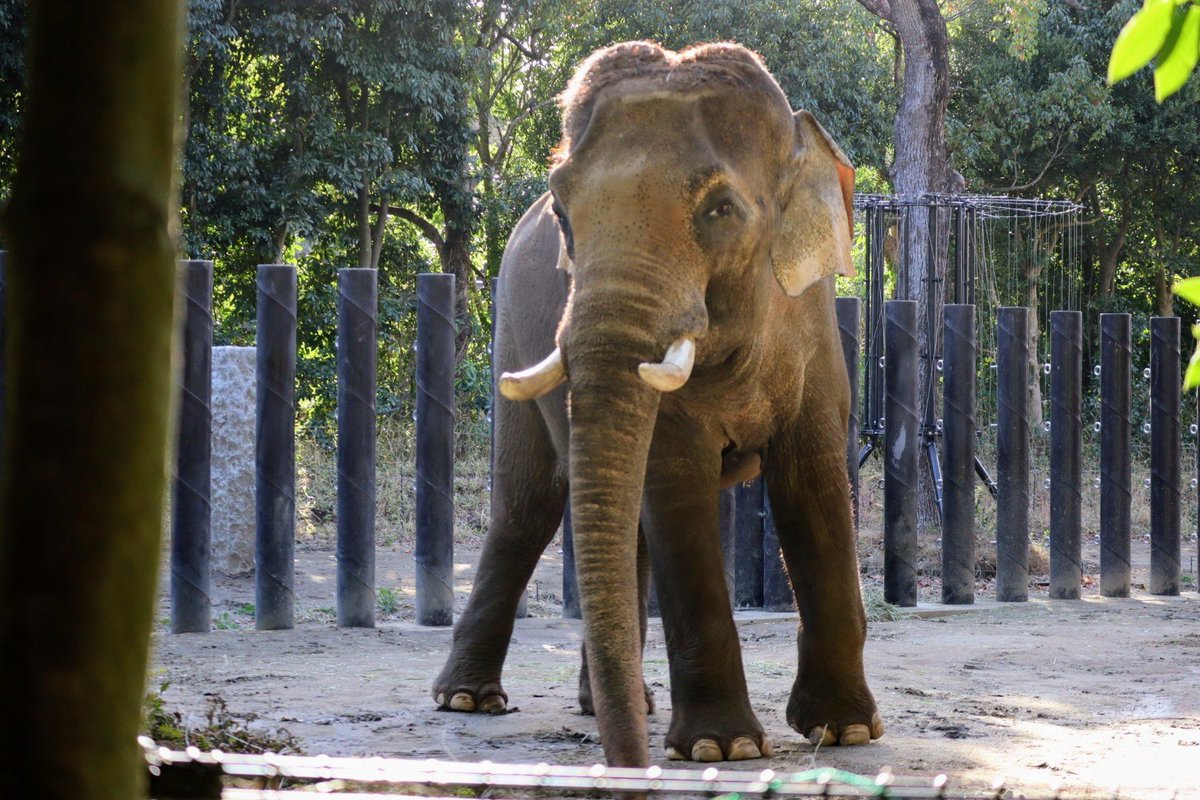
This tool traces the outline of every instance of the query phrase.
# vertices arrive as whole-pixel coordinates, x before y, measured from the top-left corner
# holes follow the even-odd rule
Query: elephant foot
[[[884,735],[884,723],[865,684],[838,692],[829,682],[811,688],[798,678],[787,707],[787,721],[791,727],[805,737],[815,746],[851,746],[864,745]]]
[[[508,697],[502,688],[498,679],[466,679],[457,675],[449,663],[433,685],[432,696],[440,709],[463,712],[478,712],[492,714],[504,713],[507,709]]]
[[[684,712],[676,711],[666,738],[666,754],[669,759],[700,762],[733,761],[769,757],[772,753],[770,742],[752,712],[729,713],[711,709],[691,709]]]

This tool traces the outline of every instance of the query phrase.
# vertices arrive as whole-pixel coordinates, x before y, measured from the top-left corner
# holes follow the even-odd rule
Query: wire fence
[[[944,774],[933,776],[902,776],[887,770],[870,777],[832,768],[817,768],[794,772],[766,769],[758,770],[705,768],[701,769],[628,768],[534,764],[469,763],[437,760],[227,754],[197,750],[173,751],[142,737],[152,796],[158,800],[190,800],[194,798],[222,798],[226,800],[267,800],[319,796],[344,800],[381,796],[419,798],[478,797],[492,798],[649,796],[694,797],[740,800],[747,798],[889,798],[896,800],[1083,800],[1089,798],[1120,800],[1120,792],[1068,787],[1023,793],[998,778],[986,785],[961,785]],[[1184,800],[1200,797],[1200,790],[1192,789],[1163,793],[1164,799]]]

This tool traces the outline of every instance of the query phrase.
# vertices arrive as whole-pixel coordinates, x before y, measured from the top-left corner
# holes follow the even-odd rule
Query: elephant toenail
[[[863,745],[869,743],[870,739],[870,732],[866,725],[860,724],[850,724],[845,727],[839,739],[840,744],[844,746],[850,746]]]
[[[438,693],[435,698],[435,702],[439,707],[443,707],[446,705],[444,693]]]
[[[701,739],[693,744],[691,753],[693,761],[700,762],[709,762],[722,761],[724,757],[720,747],[717,742],[709,739]]]
[[[764,757],[771,757],[773,754],[773,748],[769,740],[766,736],[763,736],[761,742],[761,755]]]
[[[480,710],[485,713],[492,714],[496,714],[503,713],[506,709],[506,701],[499,695],[492,695],[485,698],[480,705]]]
[[[877,739],[882,737],[884,733],[884,724],[881,716],[877,711],[873,715],[871,723],[871,739]]]
[[[760,749],[756,742],[752,739],[748,737],[738,737],[733,740],[730,746],[728,760],[741,760],[758,758],[762,756]]]
[[[451,698],[449,706],[452,710],[458,711],[471,712],[475,711],[476,707],[475,700],[469,693],[463,692],[459,692],[454,694]]]
[[[672,746],[667,748],[666,755],[669,760],[678,761],[683,761],[687,760],[684,754],[676,748]]]
[[[830,746],[837,742],[837,737],[829,725],[814,727],[809,733],[807,737],[810,743],[816,746]]]

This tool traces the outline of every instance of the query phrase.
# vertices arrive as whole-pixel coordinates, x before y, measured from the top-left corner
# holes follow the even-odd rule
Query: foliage
[[[157,690],[146,693],[143,705],[143,729],[146,735],[160,745],[179,750],[194,746],[205,752],[220,750],[226,752],[251,753],[301,754],[301,750],[295,738],[287,730],[271,731],[257,730],[246,724],[251,719],[239,720],[231,715],[224,699],[214,694],[209,696],[204,721],[194,724],[177,711],[169,711],[163,695],[170,683],[162,682]]]
[[[1155,98],[1160,103],[1183,87],[1200,59],[1200,5],[1192,0],[1145,0],[1143,7],[1128,20],[1113,45],[1108,68],[1108,80],[1110,84],[1123,80],[1155,60],[1154,76]]]
[[[1200,322],[1192,326],[1193,338],[1199,342],[1189,361],[1184,376],[1184,390],[1190,390],[1200,385]],[[1195,306],[1200,307],[1200,277],[1191,277],[1176,282],[1173,287],[1173,292]]]

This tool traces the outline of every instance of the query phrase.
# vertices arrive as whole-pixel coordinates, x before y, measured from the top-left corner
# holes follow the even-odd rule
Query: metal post
[[[735,570],[735,546],[737,517],[736,512],[736,487],[730,487],[720,491],[719,496],[719,526],[724,576],[731,607],[733,607]]]
[[[271,264],[258,266],[256,431],[256,626],[258,630],[287,629],[294,627],[295,439],[296,300],[297,295],[296,268],[292,265]]]
[[[1179,420],[1180,402],[1180,322],[1178,317],[1153,317],[1150,322],[1151,336],[1151,524],[1150,594],[1179,596],[1181,575],[1180,464],[1181,437]]]
[[[949,304],[944,307],[943,412],[943,444],[945,456],[941,567],[942,581],[942,602],[948,604],[970,604],[974,602],[975,568],[975,451],[976,373],[975,306],[963,304]]]
[[[454,274],[418,274],[417,289],[418,315],[416,383],[417,387],[416,418],[416,545],[413,552],[416,565],[416,608],[418,625],[447,626],[453,624],[453,537],[454,515],[453,490],[455,401],[454,396],[455,340],[454,317],[455,281]]]
[[[1105,313],[1100,315],[1101,340],[1100,497],[1100,590],[1104,597],[1128,597],[1130,593],[1131,573],[1131,423],[1130,419],[1132,391],[1131,371],[1131,315],[1124,313]]]
[[[769,495],[766,491],[766,481],[762,480],[764,509],[762,546],[763,556],[763,610],[771,612],[787,612],[796,610],[794,595],[788,577],[769,500]]]
[[[850,401],[847,436],[847,466],[851,495],[854,524],[857,531],[860,507],[859,496],[859,441],[860,437],[859,400],[858,337],[861,319],[861,300],[856,297],[839,297],[836,301],[836,311],[843,354],[846,365],[850,394]]]
[[[1002,307],[997,310],[997,515],[996,600],[1008,602],[1028,601],[1029,499],[1029,468],[1028,331],[1029,309],[1022,307]]]
[[[736,487],[735,513],[736,517],[735,548],[735,581],[734,602],[736,608],[763,608],[763,480],[759,478],[751,482],[740,484]]]
[[[172,633],[209,632],[211,623],[210,569],[211,565],[211,528],[210,485],[212,418],[211,412],[212,294],[212,261],[183,261],[181,265],[182,309],[182,368],[178,374],[179,396],[178,444],[172,484],[171,591],[171,629]]]
[[[917,407],[918,361],[916,300],[894,300],[886,302],[884,437],[885,480],[884,493],[884,595],[887,602],[901,606],[915,606],[917,602],[917,517],[918,411]]]
[[[1082,579],[1081,522],[1081,455],[1082,437],[1081,424],[1082,372],[1082,313],[1078,311],[1052,311],[1050,316],[1051,362],[1050,393],[1050,440],[1050,597],[1061,599],[1079,599]]]
[[[337,456],[337,607],[338,625],[344,627],[373,627],[375,622],[376,433],[377,273],[374,269],[346,268],[338,271],[339,291],[337,346],[338,393],[337,402],[338,443]]]
[[[581,619],[581,609],[574,555],[572,520],[569,499],[562,518],[562,539],[563,551],[562,566],[563,604],[562,617],[570,619]]]
[[[0,452],[3,452],[6,433],[5,430],[7,386],[7,332],[7,269],[6,265],[7,255],[6,251],[0,250]]]

